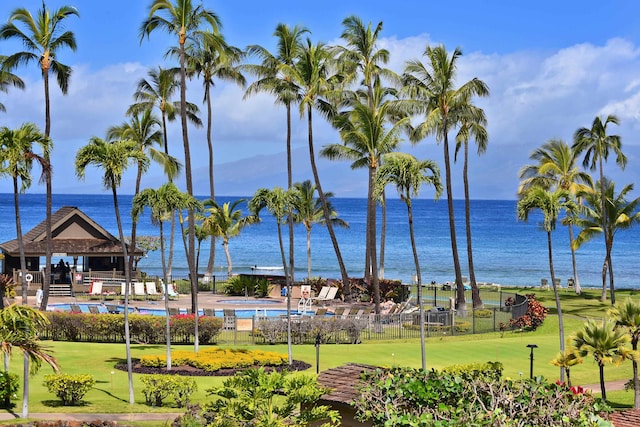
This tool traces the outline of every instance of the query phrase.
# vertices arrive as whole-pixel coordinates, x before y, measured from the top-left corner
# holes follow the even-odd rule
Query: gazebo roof
[[[94,221],[77,207],[65,206],[52,214],[52,254],[64,253],[68,256],[123,256],[122,248],[119,240]],[[22,237],[26,257],[44,256],[46,247],[46,222],[42,221]],[[18,238],[0,244],[0,248],[4,253],[14,257],[19,256]],[[138,249],[135,254],[144,253]]]

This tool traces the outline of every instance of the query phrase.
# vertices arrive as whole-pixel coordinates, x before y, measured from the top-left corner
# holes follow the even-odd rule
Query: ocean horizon
[[[550,279],[546,235],[539,225],[543,215],[534,211],[527,222],[518,221],[516,215],[516,200],[471,200],[471,222],[476,280],[510,286],[539,286],[542,278]],[[413,204],[415,232],[423,283],[453,281],[455,277],[451,252],[446,200],[414,199]],[[267,212],[262,212],[262,223],[246,227],[239,236],[231,239],[229,244],[234,274],[261,271],[281,275],[282,265],[275,221]],[[384,267],[384,277],[410,283],[415,272],[409,236],[406,205],[401,200],[389,198],[387,202],[387,232]],[[336,235],[349,277],[363,277],[366,215],[366,198],[333,198],[332,202],[339,216],[350,224],[350,229],[336,228]],[[640,248],[640,227],[617,232],[612,255],[616,288],[638,288],[637,255]],[[53,211],[65,206],[76,206],[112,234],[118,236],[112,196],[108,194],[53,194]],[[579,283],[584,287],[601,288],[601,274],[605,253],[603,239],[599,237],[583,245],[576,253]],[[313,277],[340,278],[339,268],[326,228],[315,224],[311,232],[312,272]],[[564,286],[572,274],[568,229],[559,224],[553,235],[553,249],[555,273]],[[20,212],[24,234],[45,219],[45,194],[20,194]],[[0,193],[0,242],[16,238],[13,193]],[[458,248],[463,275],[468,277],[468,270],[463,200],[454,200]],[[295,279],[299,280],[307,277],[306,231],[302,225],[295,225]],[[162,275],[160,251],[152,251],[138,263],[138,269],[152,275]],[[180,239],[176,239],[173,270],[173,277],[187,277],[188,271],[184,249]],[[125,237],[131,234],[131,195],[118,195]],[[159,228],[151,223],[149,210],[145,210],[139,221],[137,236],[159,236]],[[222,245],[217,242],[214,275],[226,279],[227,265]],[[199,261],[199,273],[204,273],[211,248],[208,239],[202,242]],[[285,249],[288,255],[288,229],[283,227]],[[217,196],[220,203],[244,198]],[[168,239],[169,223],[165,226],[165,238]]]

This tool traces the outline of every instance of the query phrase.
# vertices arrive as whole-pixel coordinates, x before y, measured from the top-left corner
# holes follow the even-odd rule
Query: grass
[[[42,386],[44,375],[51,373],[51,369],[46,365],[34,376],[30,378],[30,412],[100,413],[169,412],[183,412],[179,409],[170,407],[154,408],[145,405],[140,375],[134,374],[135,405],[128,405],[128,384],[127,373],[113,368],[116,363],[123,362],[125,357],[125,344],[76,343],[70,342],[45,342],[55,353],[63,372],[71,374],[90,373],[96,378],[96,387],[85,397],[83,407],[61,407],[58,400]],[[498,361],[503,363],[505,376],[513,378],[529,376],[530,350],[526,344],[535,344],[539,347],[534,352],[534,375],[541,375],[554,382],[559,376],[559,369],[548,362],[558,353],[559,345],[557,316],[548,316],[544,324],[536,332],[510,332],[475,335],[431,337],[426,340],[427,367],[437,369],[452,365],[475,362]],[[322,345],[319,350],[320,371],[353,362],[382,366],[401,366],[420,367],[421,360],[419,339],[380,341],[355,345]],[[598,290],[586,290],[582,297],[565,291],[561,294],[565,323],[565,335],[567,339],[580,328],[587,317],[603,317],[610,306],[609,302],[601,303]],[[573,384],[598,384],[598,369],[592,358],[571,369]],[[312,345],[294,345],[293,350],[294,358],[308,362],[313,366],[307,373],[316,373],[316,348]],[[607,381],[630,379],[632,375],[631,363],[626,363],[620,366],[605,366],[605,377]],[[207,401],[206,389],[222,384],[223,377],[198,377],[198,389],[193,401]],[[137,358],[143,355],[165,354],[165,347],[161,345],[133,345],[132,356]],[[612,391],[608,393],[609,401],[616,406],[630,406],[633,400],[632,392]],[[536,292],[538,300],[548,307],[556,307],[552,292]],[[9,369],[22,377],[22,356],[14,355]],[[247,347],[287,353],[286,345],[258,345]],[[639,296],[638,291],[618,291],[617,300],[623,300],[628,296]],[[193,348],[174,345],[174,349]]]

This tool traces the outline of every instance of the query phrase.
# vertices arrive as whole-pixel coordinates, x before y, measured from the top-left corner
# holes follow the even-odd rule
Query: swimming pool
[[[234,310],[237,318],[268,317],[275,317],[286,316],[288,310],[280,309],[254,308],[256,309],[238,309]],[[77,303],[83,313],[90,313],[90,306],[97,307],[100,313],[106,313],[115,312],[122,313],[124,309],[123,305],[111,304],[89,303]],[[166,315],[164,308],[140,308],[130,305],[129,308],[130,313],[134,313],[164,316]],[[71,304],[49,304],[46,311],[71,311]],[[216,317],[224,317],[223,308],[214,310]],[[303,314],[292,310],[290,314],[295,315]],[[180,314],[185,314],[188,312],[184,309],[180,309]],[[204,316],[204,310],[200,309],[199,314]]]
[[[281,301],[267,300],[245,299],[231,299],[227,300],[218,300],[217,302],[226,304],[241,305],[264,305],[277,304]]]

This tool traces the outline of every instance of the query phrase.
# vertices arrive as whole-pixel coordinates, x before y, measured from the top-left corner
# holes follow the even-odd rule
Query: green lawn
[[[125,348],[123,344],[99,344],[56,342],[45,342],[54,350],[63,372],[72,374],[91,373],[97,381],[95,388],[85,397],[85,406],[73,407],[59,407],[57,399],[42,386],[44,375],[51,373],[51,369],[44,365],[39,373],[31,378],[30,412],[73,412],[118,413],[161,411],[180,412],[177,408],[151,408],[145,405],[141,390],[140,375],[134,375],[134,384],[136,403],[133,407],[128,404],[128,382],[126,372],[116,370],[112,367],[125,359]],[[543,326],[534,332],[511,332],[476,335],[433,337],[426,342],[428,368],[441,368],[455,364],[492,361],[501,361],[504,365],[504,375],[513,378],[529,376],[530,351],[526,344],[535,344],[539,347],[534,352],[534,375],[544,375],[549,381],[555,381],[559,375],[559,370],[548,362],[558,353],[559,345],[557,316],[549,316]],[[420,366],[420,350],[419,339],[398,341],[380,341],[355,345],[337,345],[329,344],[320,346],[320,369],[324,370],[351,362],[355,362],[381,366]],[[602,317],[611,304],[599,302],[599,291],[589,291],[581,297],[564,291],[562,297],[565,317],[565,333],[567,338],[580,328],[585,317]],[[574,384],[598,384],[598,369],[592,359],[585,359],[584,363],[573,368],[571,372]],[[316,348],[312,345],[295,345],[293,349],[295,359],[304,360],[313,366],[308,372],[316,373]],[[631,363],[626,363],[618,367],[609,365],[605,369],[605,377],[607,381],[631,378]],[[195,401],[207,400],[206,389],[219,384],[224,380],[220,377],[198,377],[199,392],[194,397]],[[133,358],[151,354],[163,354],[165,350],[162,345],[133,345],[132,350]],[[632,392],[609,392],[608,396],[614,405],[630,405],[633,399]],[[16,352],[11,362],[11,371],[22,376],[22,357]],[[554,306],[553,292],[537,292],[539,300],[549,307]],[[258,348],[286,353],[286,345],[252,346],[247,348]],[[626,298],[632,292],[621,292],[617,294],[619,300]]]

